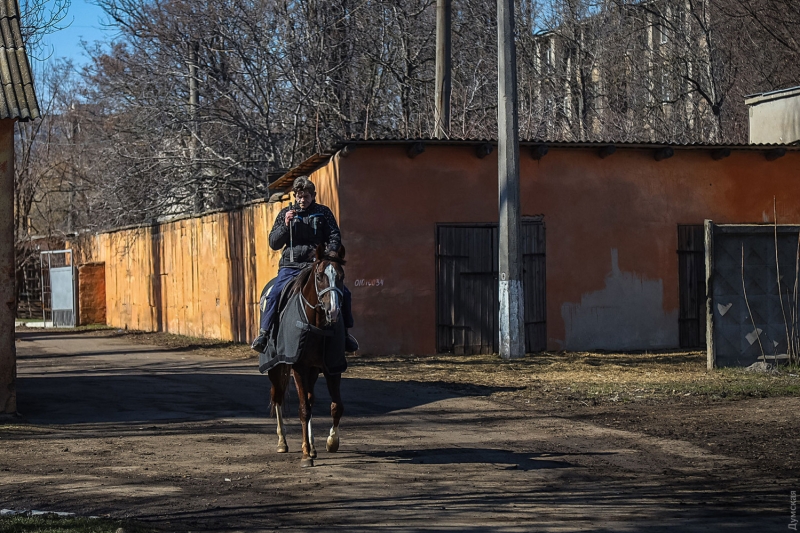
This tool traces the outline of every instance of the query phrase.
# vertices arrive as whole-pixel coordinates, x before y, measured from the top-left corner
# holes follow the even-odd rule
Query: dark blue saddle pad
[[[288,303],[281,313],[281,319],[277,329],[276,335],[270,335],[266,350],[259,356],[259,372],[264,373],[279,364],[294,364],[306,353],[310,346],[321,346],[325,371],[330,374],[339,374],[345,371],[347,367],[347,363],[344,351],[345,339],[345,331],[343,323],[339,320],[332,328],[320,329],[308,323],[304,308],[305,304],[302,299],[300,294],[294,294],[289,298]],[[315,344],[313,340],[320,341]]]

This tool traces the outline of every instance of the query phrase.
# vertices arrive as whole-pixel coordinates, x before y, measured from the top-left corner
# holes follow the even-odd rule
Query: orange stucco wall
[[[677,224],[701,224],[707,217],[718,223],[771,222],[774,197],[780,223],[800,225],[800,153],[791,152],[771,163],[758,151],[736,151],[726,159],[714,161],[706,149],[676,149],[675,157],[656,163],[652,149],[619,148],[611,157],[600,159],[595,149],[553,147],[540,162],[523,152],[521,160],[522,215],[544,214],[547,245],[547,328],[549,349],[652,349],[678,347],[678,281]],[[364,353],[430,354],[436,351],[436,224],[441,223],[483,223],[497,220],[497,154],[479,160],[472,145],[429,146],[423,154],[409,160],[405,145],[361,145],[346,158],[337,156],[311,176],[318,188],[318,201],[331,207],[340,222],[347,251],[346,282],[352,292],[356,326],[354,330]],[[268,248],[268,232],[283,203],[251,205],[235,211],[94,236],[84,261],[105,261],[107,322],[113,326],[249,342],[255,336],[258,318],[257,301],[262,286],[276,273],[279,254]]]
[[[521,158],[521,206],[523,215],[544,214],[547,245],[547,324],[549,349],[617,348],[622,350],[678,347],[678,283],[677,224],[701,224],[705,218],[720,223],[771,222],[775,197],[779,223],[800,224],[800,154],[791,152],[776,161],[768,162],[761,151],[737,151],[722,161],[714,161],[706,149],[676,149],[674,157],[657,163],[651,149],[620,148],[611,158],[599,159],[596,149],[551,147],[549,154],[537,162],[524,152]],[[361,146],[346,158],[339,160],[341,224],[348,255],[347,275],[353,296],[356,327],[354,331],[365,352],[420,354],[435,352],[435,232],[437,223],[495,222],[497,218],[497,152],[483,159],[476,158],[473,146],[432,146],[414,159],[407,158],[405,145]]]

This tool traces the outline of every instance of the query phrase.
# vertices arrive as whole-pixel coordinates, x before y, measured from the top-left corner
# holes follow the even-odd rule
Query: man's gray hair
[[[302,191],[306,191],[312,194],[314,194],[316,191],[314,183],[306,176],[300,176],[295,179],[293,183],[292,190],[296,193]]]

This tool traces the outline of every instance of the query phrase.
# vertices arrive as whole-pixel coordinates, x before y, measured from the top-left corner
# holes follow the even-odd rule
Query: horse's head
[[[318,302],[318,304],[325,313],[325,325],[329,326],[335,324],[339,318],[341,305],[343,297],[344,278],[345,250],[342,245],[337,253],[326,253],[324,245],[320,245],[317,250],[316,260],[313,266],[313,273]]]

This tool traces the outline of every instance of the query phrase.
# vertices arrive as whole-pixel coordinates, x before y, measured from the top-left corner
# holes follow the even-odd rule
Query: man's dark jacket
[[[279,250],[285,247],[279,263],[279,267],[300,268],[314,261],[317,245],[326,244],[326,252],[337,252],[341,245],[341,236],[339,227],[333,214],[328,207],[314,202],[306,210],[300,210],[293,206],[289,206],[281,210],[276,219],[269,237],[270,247],[274,250]],[[289,228],[285,223],[286,212],[296,209],[292,230],[292,242],[293,248],[290,248],[290,233]],[[291,260],[293,250],[294,261]]]

